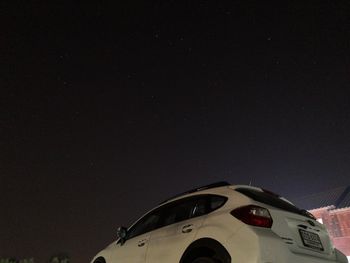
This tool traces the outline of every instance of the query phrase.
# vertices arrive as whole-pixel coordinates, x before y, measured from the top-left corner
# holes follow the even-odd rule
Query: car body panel
[[[176,223],[159,229],[152,232],[150,242],[146,259],[146,262],[162,263],[167,262],[178,262],[184,252],[188,246],[188,244],[191,244],[196,236],[197,231],[201,226],[204,219],[203,217],[197,217],[191,219]]]
[[[128,240],[123,245],[119,242],[113,250],[111,254],[111,258],[116,259],[120,262],[125,262],[144,263],[146,258],[146,254],[148,247],[151,234],[150,233],[146,233],[135,237]]]
[[[228,198],[225,204],[218,209],[207,214],[172,224],[164,226],[126,241],[122,246],[115,242],[99,253],[94,259],[100,256],[105,257],[106,263],[155,263],[160,262],[179,263],[187,248],[198,240],[209,239],[219,243],[227,251],[233,262],[258,263],[346,263],[347,259],[340,251],[334,249],[324,225],[304,215],[290,212],[273,206],[256,201],[235,190],[242,187],[262,192],[261,188],[238,185],[234,186],[224,186],[188,194],[171,199],[155,208],[150,213],[156,209],[186,197],[208,194],[218,195]],[[248,205],[255,205],[268,209],[273,221],[272,228],[267,228],[247,225],[229,213],[234,209]],[[323,251],[308,247],[302,242],[299,228],[318,235],[322,243]],[[141,248],[137,245],[143,240],[147,241]],[[183,233],[183,227],[191,229],[188,233]]]

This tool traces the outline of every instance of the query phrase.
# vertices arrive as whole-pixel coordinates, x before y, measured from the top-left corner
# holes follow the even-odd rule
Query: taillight
[[[240,207],[231,211],[231,214],[238,219],[243,222],[249,225],[263,227],[267,228],[271,228],[272,226],[273,221],[269,212],[266,208],[261,207],[253,205],[250,205],[246,206]]]

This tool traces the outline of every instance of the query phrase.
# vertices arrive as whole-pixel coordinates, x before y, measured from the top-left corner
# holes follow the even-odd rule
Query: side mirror
[[[125,239],[127,235],[127,228],[122,226],[120,227],[118,227],[117,232],[117,236],[119,239],[120,244],[123,245],[125,243]]]

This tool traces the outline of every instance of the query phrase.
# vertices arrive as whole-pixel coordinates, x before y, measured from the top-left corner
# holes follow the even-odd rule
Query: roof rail
[[[223,186],[227,186],[232,185],[226,181],[220,181],[218,182],[217,182],[206,185],[189,190],[176,195],[171,197],[160,203],[161,204],[162,204],[170,200],[183,195],[192,193],[200,191],[209,189]]]

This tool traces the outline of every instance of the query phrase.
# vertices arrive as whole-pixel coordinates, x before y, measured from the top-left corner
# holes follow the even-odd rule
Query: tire
[[[194,263],[214,263],[218,262],[213,260],[213,259],[206,257],[201,257],[197,258],[193,261],[191,262]]]

